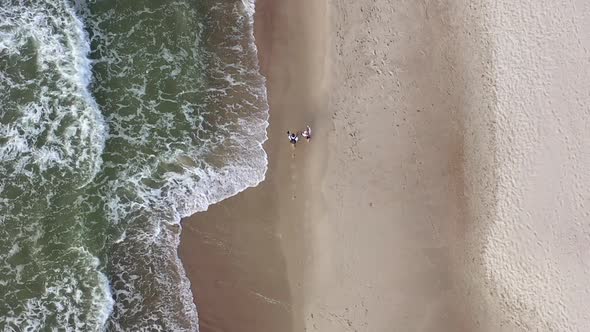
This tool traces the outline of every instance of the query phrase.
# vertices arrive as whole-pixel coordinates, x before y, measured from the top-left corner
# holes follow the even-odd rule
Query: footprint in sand
[[[292,194],[292,199],[295,200],[296,198],[297,181],[297,172],[296,165],[293,163],[291,163],[289,167],[290,169],[291,190]]]

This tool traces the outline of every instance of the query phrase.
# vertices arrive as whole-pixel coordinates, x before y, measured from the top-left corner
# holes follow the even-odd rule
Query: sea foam
[[[0,62],[18,60],[21,72],[0,71],[2,80],[10,91],[22,92],[27,100],[10,95],[0,100],[11,113],[0,120],[0,173],[12,175],[0,183],[1,231],[19,247],[0,242],[2,263],[0,274],[19,277],[2,281],[6,302],[0,305],[0,325],[24,328],[63,328],[72,321],[71,329],[100,330],[197,330],[197,314],[187,278],[177,255],[180,219],[255,185],[264,179],[268,160],[262,145],[267,140],[268,108],[264,78],[259,73],[252,28],[254,8],[252,1],[207,3],[197,7],[193,2],[151,3],[104,1],[76,2],[75,9],[65,0],[44,0],[32,7],[20,2],[0,10],[3,37],[0,42]],[[19,290],[32,286],[39,291],[25,298],[19,297]]]
[[[84,329],[100,329],[105,324],[113,303],[106,276],[100,271],[97,257],[88,251],[74,255],[76,263],[64,264],[50,254],[73,255],[67,250],[57,249],[59,239],[42,231],[45,227],[42,221],[50,212],[49,207],[56,203],[51,199],[60,195],[56,192],[73,186],[79,188],[92,181],[101,166],[101,155],[106,137],[106,128],[98,107],[87,88],[91,79],[90,65],[87,55],[90,50],[85,30],[68,1],[41,1],[34,3],[11,1],[0,6],[0,105],[3,111],[0,118],[0,211],[3,216],[0,225],[3,239],[0,243],[0,270],[3,302],[0,306],[0,328],[35,329],[51,328],[54,321],[65,330]]]

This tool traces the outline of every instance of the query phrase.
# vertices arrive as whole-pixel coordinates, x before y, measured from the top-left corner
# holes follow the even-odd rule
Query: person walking
[[[305,129],[302,133],[302,135],[309,143],[309,141],[311,138],[311,129],[309,125],[307,125],[306,130]]]
[[[294,144],[295,146],[298,141],[299,137],[299,135],[295,133],[291,133],[290,131],[287,131],[287,133],[290,143]]]

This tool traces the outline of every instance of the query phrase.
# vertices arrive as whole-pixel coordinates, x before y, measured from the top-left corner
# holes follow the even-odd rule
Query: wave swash
[[[197,313],[186,276],[177,255],[180,219],[263,181],[267,163],[262,144],[266,139],[268,111],[264,78],[259,74],[253,35],[253,2],[212,0],[156,2],[147,0],[125,1],[108,0],[94,1],[39,0],[33,3],[22,0],[0,0],[0,298],[0,330],[21,330],[198,331]]]

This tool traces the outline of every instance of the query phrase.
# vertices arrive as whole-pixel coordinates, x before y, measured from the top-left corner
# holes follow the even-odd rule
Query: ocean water
[[[181,219],[263,180],[267,162],[262,144],[266,139],[268,111],[264,78],[259,74],[253,35],[253,2],[245,0],[35,0],[0,0],[0,331],[64,330],[69,331],[194,331],[198,329],[197,312],[186,276],[177,255]]]

